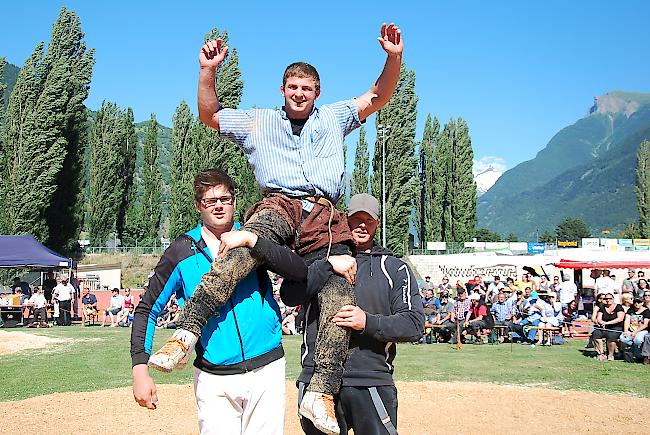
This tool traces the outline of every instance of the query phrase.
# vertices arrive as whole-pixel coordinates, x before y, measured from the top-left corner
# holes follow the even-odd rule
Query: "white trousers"
[[[206,373],[194,367],[194,387],[196,399],[199,425],[201,435],[212,435],[216,434],[237,435],[259,434],[270,435],[282,435],[284,428],[285,400],[285,357],[248,373],[229,375],[217,375]]]

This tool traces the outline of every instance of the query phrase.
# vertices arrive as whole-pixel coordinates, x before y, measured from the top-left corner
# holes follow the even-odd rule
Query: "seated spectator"
[[[433,296],[433,290],[429,289],[425,291],[425,294],[422,300],[425,316],[425,321],[430,323],[434,323],[440,305],[440,301]]]
[[[456,344],[458,338],[462,339],[463,326],[471,308],[471,301],[467,297],[467,293],[464,288],[459,290],[457,299],[454,303],[453,325],[449,325],[453,327],[452,334],[451,343]]]
[[[439,296],[444,293],[448,294],[452,293],[453,288],[451,284],[449,282],[449,278],[445,276],[445,277],[442,278],[442,282],[437,286],[437,292]]]
[[[47,302],[39,287],[34,287],[34,292],[28,301],[29,304],[33,304],[34,322],[42,326],[47,326],[47,315],[46,308]]]
[[[283,320],[281,326],[282,331],[284,335],[297,335],[296,325],[295,321],[298,313],[297,311],[293,311],[288,314]]]
[[[466,287],[467,291],[472,292],[476,292],[480,294],[478,295],[483,295],[486,293],[486,289],[485,284],[481,278],[480,275],[476,275],[473,279],[468,281],[466,285]]]
[[[467,290],[465,286],[462,282],[461,280],[457,280],[455,287],[456,297],[458,298],[461,292],[466,292]]]
[[[133,312],[134,305],[133,298],[131,294],[131,289],[126,287],[125,291],[125,295],[122,302],[122,307],[117,317],[116,323],[121,326],[120,323],[128,323],[128,319],[129,315]]]
[[[132,324],[134,315],[135,307],[134,305],[131,305],[128,310],[128,311],[120,313],[120,318],[118,321],[118,326],[123,327],[130,327]]]
[[[123,305],[123,297],[119,293],[119,289],[115,287],[112,291],[112,296],[110,300],[110,305],[104,312],[104,317],[102,323],[102,327],[106,325],[107,316],[109,316],[111,323],[111,327],[117,327],[116,316],[122,311]]]
[[[553,282],[551,283],[549,287],[550,291],[555,291],[553,292],[559,293],[560,281],[560,277],[558,276],[554,276],[553,278]]]
[[[82,317],[82,325],[86,324],[91,316],[96,316],[98,312],[97,305],[97,299],[95,295],[89,292],[88,288],[83,288],[82,293],[82,297],[81,301],[82,303],[82,311],[81,309]]]
[[[650,310],[643,305],[643,300],[639,298],[633,299],[633,307],[626,313],[623,331],[620,337],[620,341],[627,346],[631,346],[631,351],[634,357],[639,357],[641,354],[641,348],[650,328]]]
[[[643,294],[644,306],[645,304],[646,308],[650,308],[650,290],[646,290]]]
[[[177,324],[181,314],[183,310],[180,310],[177,302],[173,302],[169,307],[168,311],[165,316],[165,317],[159,325],[160,327],[168,329],[176,329]]]
[[[545,275],[541,275],[540,277],[540,281],[538,285],[538,292],[547,293],[551,292],[551,284],[548,279],[549,278]]]
[[[437,325],[442,325],[446,328],[437,328],[436,337],[438,341],[448,341],[455,332],[453,328],[454,303],[450,301],[447,293],[442,293],[440,300],[440,307],[433,323]]]
[[[19,299],[18,302],[21,306],[22,305],[26,304],[29,298],[30,297],[26,294],[22,292],[24,291],[20,288],[22,287],[15,287],[14,290],[14,294],[19,295]]]
[[[637,281],[637,295],[639,296],[643,296],[646,291],[650,291],[650,289],[647,280],[643,278],[642,278]]]
[[[24,299],[28,299],[31,297],[32,293],[31,289],[28,283],[24,281],[22,281],[20,277],[18,277],[18,276],[14,278],[12,287],[15,291],[16,288],[20,288],[21,292],[20,293],[26,298]]]
[[[630,309],[633,308],[633,298],[634,300],[632,293],[625,293],[621,295],[621,299],[620,303],[623,308],[624,312],[627,314]],[[615,296],[615,302],[616,300],[616,294]]]
[[[463,330],[468,332],[476,337],[478,336],[479,332],[487,327],[486,319],[487,315],[487,309],[485,305],[480,303],[480,297],[477,293],[473,293],[470,297],[471,303],[471,307],[469,312],[469,316],[467,316],[463,325]]]
[[[514,294],[516,299],[513,305],[513,323],[517,324],[521,322],[528,314],[529,304],[527,300],[525,299],[524,294],[521,290],[516,290]]]
[[[614,298],[613,294],[603,294],[603,305],[598,312],[592,337],[598,360],[603,361],[608,360],[613,361],[617,347],[617,342],[623,331],[625,316],[622,306],[619,304],[614,304]],[[602,340],[605,340],[607,348],[607,354],[606,356]]]
[[[517,297],[516,293],[507,298],[505,292],[502,291],[498,293],[497,300],[492,306],[490,310],[494,320],[493,321],[494,325],[503,326],[508,326],[504,332],[507,333],[512,325],[514,314],[514,304],[516,303]],[[501,335],[500,339],[502,339]]]
[[[535,339],[537,334],[537,327],[542,316],[541,311],[540,304],[538,304],[539,297],[537,291],[531,291],[529,299],[523,313],[525,317],[519,322],[512,326],[517,337],[521,337],[524,343],[535,343]]]
[[[486,300],[490,302],[491,304],[495,303],[498,297],[500,291],[502,291],[505,287],[504,283],[500,281],[500,276],[494,276],[494,281],[488,286],[486,296]]]
[[[578,317],[578,303],[576,300],[572,300],[563,310],[562,313],[564,321],[563,322],[563,335],[566,336],[572,337],[577,334],[575,329],[574,324]]]
[[[563,320],[562,313],[562,307],[560,302],[556,300],[557,298],[557,294],[553,292],[548,294],[548,301],[541,299],[538,300],[537,305],[539,307],[541,315],[540,320],[538,324],[538,328],[558,328]],[[544,345],[551,345],[551,343],[544,343],[543,340],[544,335],[543,330],[537,329],[537,344]]]

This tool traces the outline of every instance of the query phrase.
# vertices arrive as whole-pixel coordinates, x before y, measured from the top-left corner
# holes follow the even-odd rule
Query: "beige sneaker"
[[[315,427],[319,430],[327,434],[339,434],[340,430],[336,419],[334,407],[334,400],[332,396],[326,394],[308,391],[306,392],[300,405],[299,412],[301,416],[311,420]]]
[[[159,371],[169,373],[175,369],[184,367],[189,359],[189,356],[198,340],[197,336],[190,332],[182,329],[177,329],[174,333],[165,343],[161,348],[151,356],[148,362],[148,366],[153,368]]]

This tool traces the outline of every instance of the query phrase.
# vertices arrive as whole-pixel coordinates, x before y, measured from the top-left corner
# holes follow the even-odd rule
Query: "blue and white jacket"
[[[270,281],[264,268],[251,273],[238,284],[227,304],[220,309],[219,316],[212,316],[202,331],[200,339],[196,346],[196,358],[193,366],[207,372],[217,374],[238,374],[258,368],[283,357],[284,353],[281,343],[281,318],[279,308],[274,298]],[[162,256],[149,281],[148,289],[142,296],[136,308],[132,327],[131,346],[132,365],[146,364],[151,354],[157,318],[174,294],[178,300],[180,308],[193,293],[205,273],[209,271],[213,257],[201,235],[201,224],[197,227],[176,238]]]

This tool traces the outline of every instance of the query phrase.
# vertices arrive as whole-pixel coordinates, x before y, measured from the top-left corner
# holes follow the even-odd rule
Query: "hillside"
[[[493,187],[478,200],[479,225],[501,233],[514,232],[520,236],[529,238],[538,230],[553,229],[557,222],[565,216],[581,216],[596,233],[603,229],[620,230],[629,222],[637,219],[633,188],[637,149],[640,142],[650,136],[650,95],[614,92],[597,98],[588,116],[557,133],[535,159],[523,163],[504,173]]]
[[[11,92],[16,82],[20,68],[12,64],[8,63],[5,65],[3,77],[0,80],[8,85],[4,92],[3,99],[5,107],[8,103]]]

